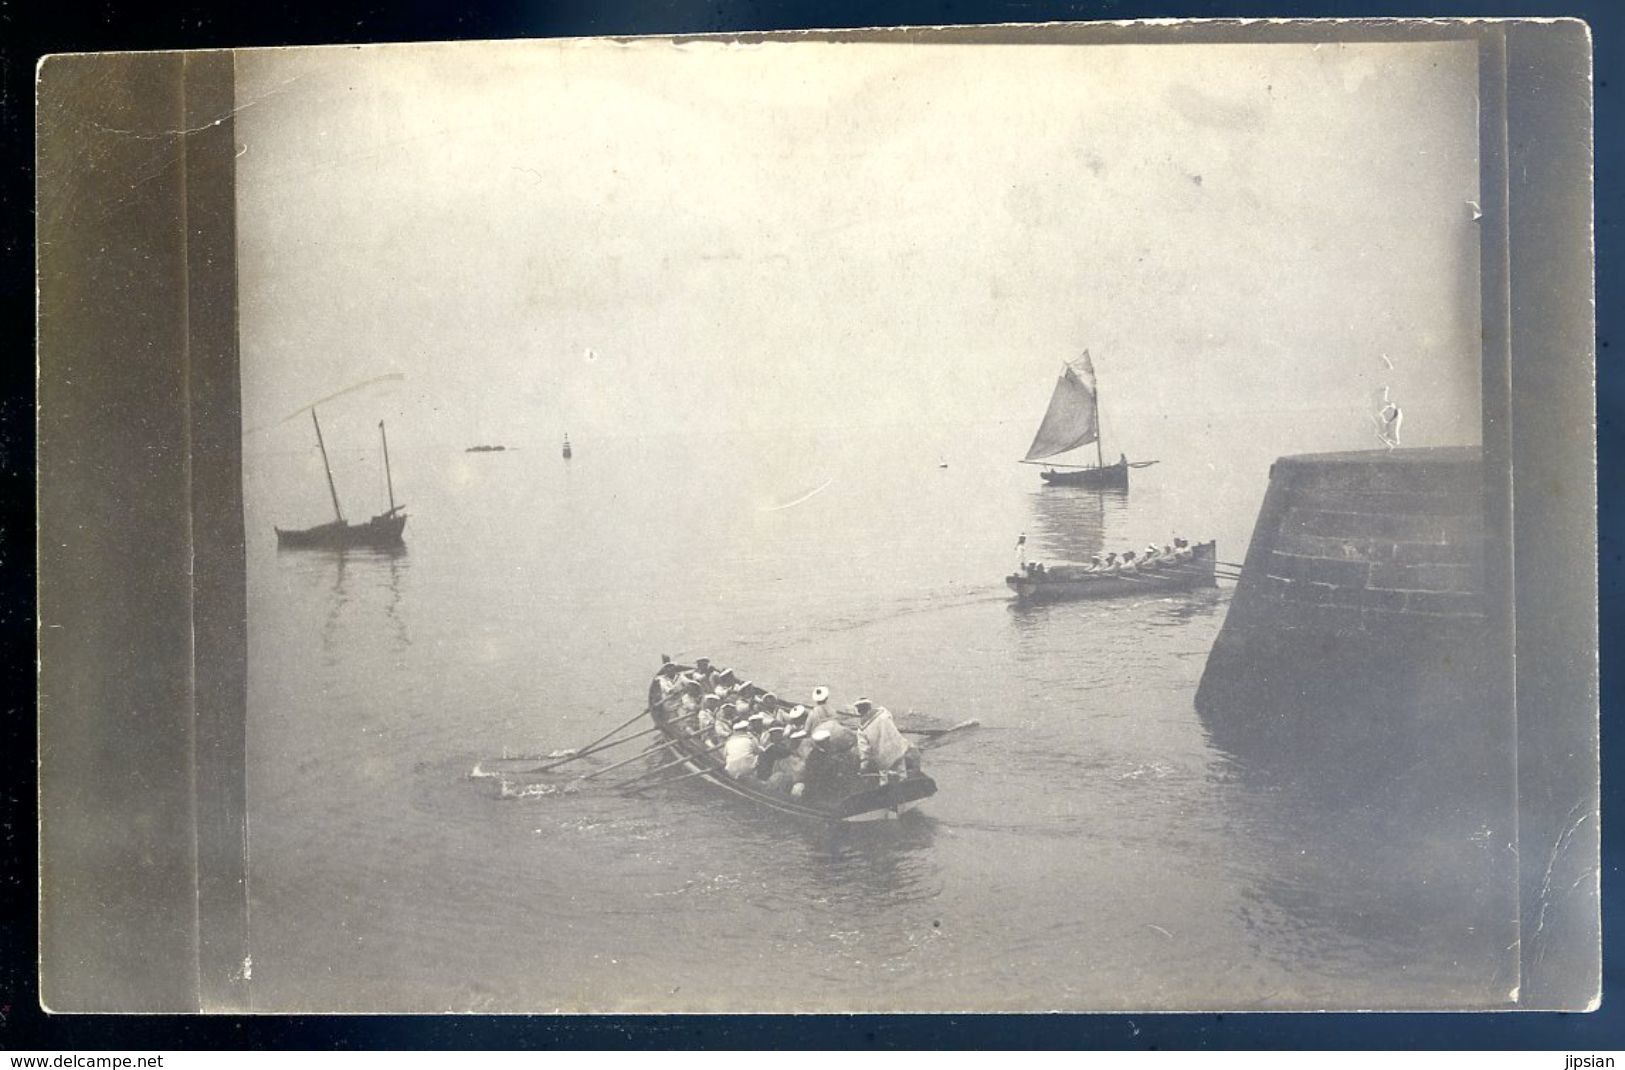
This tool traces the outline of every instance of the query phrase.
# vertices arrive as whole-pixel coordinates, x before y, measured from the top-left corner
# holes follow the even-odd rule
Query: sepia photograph
[[[914,32],[516,41],[239,50],[205,57],[225,110],[184,111],[187,130],[207,130],[223,205],[208,264],[188,252],[191,307],[224,317],[236,442],[188,456],[234,458],[221,508],[240,524],[241,726],[196,751],[201,1009],[260,1013],[726,1013],[1476,1010],[1519,1007],[1531,907],[1519,879],[1539,854],[1557,913],[1595,894],[1595,866],[1571,873],[1563,841],[1521,847],[1513,556],[1503,317],[1506,139],[1487,141],[1485,36],[1436,26],[1426,33],[1078,37]],[[80,893],[52,894],[46,851],[45,976]],[[197,279],[226,278],[221,304],[198,304]],[[210,655],[188,646],[206,689]]]
[[[237,194],[249,640],[247,783],[253,1007],[258,1010],[1034,1010],[1166,1007],[1481,1006],[1512,1000],[1517,974],[1509,719],[1453,702],[1491,647],[1482,603],[1476,53],[1472,44],[1039,47],[585,42],[252,52],[238,57]],[[1438,759],[1470,743],[1459,784],[1402,783],[1427,746]]]

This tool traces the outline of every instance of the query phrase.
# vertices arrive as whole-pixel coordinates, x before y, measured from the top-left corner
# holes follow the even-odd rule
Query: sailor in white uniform
[[[732,732],[725,742],[723,753],[726,773],[737,779],[755,774],[760,746],[752,732],[750,722],[746,720],[739,720],[732,727]]]

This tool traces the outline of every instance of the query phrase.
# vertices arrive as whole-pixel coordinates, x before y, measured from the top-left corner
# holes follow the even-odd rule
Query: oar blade
[[[938,735],[923,740],[918,746],[921,751],[931,750],[955,741],[966,738],[976,729],[981,727],[981,722],[973,718],[944,730]]]

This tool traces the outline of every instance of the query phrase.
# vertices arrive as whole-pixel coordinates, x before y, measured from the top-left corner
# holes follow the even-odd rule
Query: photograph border
[[[48,695],[72,687],[39,728],[42,755],[72,765],[75,792],[81,775],[100,775],[109,811],[145,815],[163,829],[190,828],[161,864],[131,886],[120,922],[90,934],[105,943],[85,960],[99,968],[140,963],[151,1011],[232,1006],[233,992],[198,989],[196,962],[235,963],[247,940],[237,931],[241,854],[231,848],[242,813],[241,743],[247,639],[243,619],[240,445],[236,392],[235,289],[214,267],[233,245],[230,203],[219,198],[220,167],[230,168],[230,105],[221,106],[219,76],[228,53],[173,58],[183,71],[169,106],[189,130],[179,191],[148,181],[140,196],[156,229],[180,202],[191,220],[213,220],[204,243],[161,239],[189,282],[167,298],[185,322],[153,326],[190,356],[167,380],[148,368],[95,362],[113,339],[127,339],[129,313],[155,299],[147,290],[109,290],[106,303],[65,337],[40,332],[40,461],[43,468],[83,448],[104,485],[85,478],[38,487],[41,585],[40,678]],[[1542,976],[1540,968],[1596,941],[1594,910],[1551,911],[1549,890],[1599,868],[1574,813],[1594,815],[1596,795],[1583,770],[1595,760],[1595,724],[1575,724],[1568,711],[1596,708],[1596,574],[1548,548],[1595,547],[1593,431],[1572,415],[1592,403],[1592,288],[1591,209],[1589,79],[1569,33],[1560,41],[1509,38],[1503,133],[1505,187],[1483,186],[1486,220],[1500,207],[1506,221],[1505,276],[1494,278],[1490,240],[1485,241],[1485,408],[1513,415],[1485,421],[1486,470],[1498,454],[1511,459],[1510,515],[1501,518],[1513,535],[1519,726],[1520,842],[1552,843],[1553,851],[1523,853],[1523,928],[1553,942],[1543,954],[1523,947],[1525,999],[1569,1006],[1597,982],[1580,975]],[[729,1043],[719,1037],[761,1034],[765,1019],[606,1016],[592,1019],[501,1019],[489,1022],[498,1046],[513,1045],[517,1029],[626,1038],[628,1027],[655,1046]],[[54,285],[83,287],[97,279],[83,229],[53,229],[44,207],[50,175],[73,169],[80,146],[41,139],[41,309]],[[155,671],[143,680],[59,679],[52,668],[101,642],[129,642],[133,621],[150,621],[160,605],[159,620],[187,621],[188,643],[174,642],[175,629],[151,629],[143,649]],[[108,756],[105,696],[132,687],[167,718],[153,735]],[[101,634],[52,637],[50,611],[61,605],[75,618],[73,597],[124,606],[127,617],[101,612]],[[945,1038],[936,1016],[885,1016],[887,1037],[933,1047]],[[70,219],[111,192],[124,173],[112,168],[76,180]],[[1054,26],[950,27],[946,39],[1030,39]],[[88,502],[99,502],[106,523],[52,546],[52,523],[78,523]],[[139,793],[120,767],[131,762],[187,774]],[[1065,1022],[1102,1017],[1103,1036],[1121,1032],[1120,1016],[1039,1016],[1037,1036]],[[1186,27],[1199,36],[1231,30],[1288,32],[1278,24],[1205,24]],[[428,1046],[438,1026],[409,1018],[402,1034]],[[70,396],[52,392],[53,379],[70,368],[80,387]],[[992,1018],[999,1033],[1029,1016],[955,1016],[955,1023]],[[178,887],[182,894],[168,912],[142,910]],[[203,914],[194,933],[172,923],[194,907]],[[196,569],[175,583],[177,554],[194,556]],[[861,1015],[837,1021],[879,1039]],[[49,778],[40,797],[48,812],[59,813]],[[86,74],[89,92],[107,93],[105,75]],[[855,30],[861,40],[920,31]],[[1126,40],[1145,28],[1112,26],[1113,39]],[[172,964],[161,985],[151,984],[153,964]],[[121,446],[82,446],[94,431]],[[72,576],[89,591],[52,586]],[[1495,146],[1481,139],[1485,167]],[[166,73],[152,73],[156,98]],[[803,1033],[829,1041],[827,1028]]]

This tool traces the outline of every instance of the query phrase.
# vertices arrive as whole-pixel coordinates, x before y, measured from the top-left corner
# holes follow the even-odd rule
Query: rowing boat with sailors
[[[862,697],[842,711],[830,707],[828,687],[816,687],[809,702],[792,702],[700,657],[692,667],[664,661],[649,688],[649,712],[673,756],[656,767],[706,782],[730,793],[787,814],[824,821],[863,821],[895,817],[935,793],[937,784],[920,769],[920,747],[908,740],[887,709]],[[915,730],[914,734],[939,738],[954,730]]]
[[[1022,557],[1017,570],[1005,579],[1020,601],[1107,598],[1181,591],[1216,586],[1216,540],[1195,544],[1177,538],[1161,548],[1153,544],[1142,550],[1094,554],[1088,564],[1049,565],[1025,560],[1025,536],[1017,544]]]

